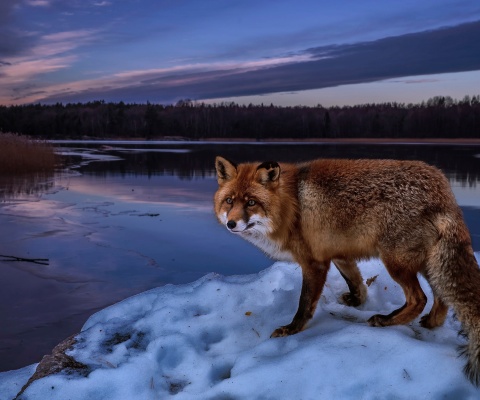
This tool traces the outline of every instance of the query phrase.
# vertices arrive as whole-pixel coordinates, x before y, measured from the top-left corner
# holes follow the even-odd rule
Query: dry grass
[[[9,133],[0,133],[0,175],[35,172],[43,172],[54,171],[56,159],[54,152],[53,146],[46,142],[32,139],[25,136]]]

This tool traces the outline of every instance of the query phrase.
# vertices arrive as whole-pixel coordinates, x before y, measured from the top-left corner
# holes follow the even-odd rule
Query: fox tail
[[[471,239],[459,209],[454,214],[438,216],[435,225],[440,237],[429,255],[426,268],[430,283],[435,291],[446,304],[452,306],[459,320],[462,324],[462,332],[468,339],[468,343],[460,349],[460,354],[466,358],[467,362],[464,368],[464,372],[468,379],[476,386],[480,386],[480,270],[471,245]]]

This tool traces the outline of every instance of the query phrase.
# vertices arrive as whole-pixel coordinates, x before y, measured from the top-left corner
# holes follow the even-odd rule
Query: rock
[[[76,335],[73,335],[63,341],[55,347],[50,355],[45,355],[38,365],[35,372],[17,395],[14,400],[20,400],[23,393],[34,381],[61,372],[69,374],[78,374],[86,377],[90,371],[88,366],[75,360],[74,358],[66,354],[66,351],[72,348],[76,343]]]

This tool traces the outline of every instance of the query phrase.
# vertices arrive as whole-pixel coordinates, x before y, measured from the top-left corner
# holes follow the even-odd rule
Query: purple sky
[[[285,105],[338,105],[385,101],[418,102],[436,95],[447,95],[457,98],[480,93],[480,2],[476,0],[406,0],[402,1],[354,0],[337,1],[206,0],[0,0],[0,104],[44,103],[90,101],[96,100],[170,104],[182,99],[213,102],[228,101]]]

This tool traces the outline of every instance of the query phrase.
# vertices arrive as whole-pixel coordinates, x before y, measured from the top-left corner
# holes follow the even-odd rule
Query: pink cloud
[[[427,78],[423,79],[414,79],[396,80],[392,80],[391,82],[399,83],[412,84],[431,83],[439,82],[439,80],[437,79],[432,79]]]
[[[51,1],[49,0],[28,0],[26,3],[31,6],[36,7],[47,7],[51,5]]]

